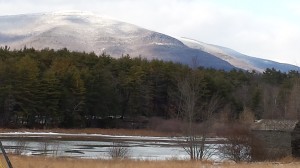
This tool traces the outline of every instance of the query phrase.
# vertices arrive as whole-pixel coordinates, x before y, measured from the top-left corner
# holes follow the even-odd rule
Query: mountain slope
[[[6,45],[15,49],[19,49],[25,47],[33,47],[37,49],[50,48],[56,49],[65,48],[74,51],[94,52],[99,55],[104,52],[114,57],[120,57],[124,54],[128,54],[132,56],[141,56],[150,59],[158,59],[179,62],[187,64],[191,64],[194,57],[197,57],[198,64],[205,67],[228,70],[234,68],[232,65],[208,53],[187,47],[181,41],[166,35],[141,28],[134,25],[89,14],[83,13],[52,13],[48,14],[34,14],[24,15],[4,16],[0,17],[0,46]]]
[[[0,46],[9,46],[13,49],[20,49],[25,46],[40,49],[48,48],[55,49],[67,48],[72,51],[77,51],[94,52],[98,54],[106,53],[117,58],[125,54],[135,57],[140,56],[149,59],[157,59],[177,62],[192,65],[196,57],[198,67],[199,65],[207,68],[211,68],[229,70],[235,68],[247,70],[254,70],[262,72],[264,69],[274,67],[285,72],[292,69],[298,69],[298,67],[266,60],[246,56],[228,48],[212,45],[189,39],[184,38],[178,39],[156,32],[144,29],[134,25],[86,13],[78,12],[63,12],[61,13],[31,14],[4,16],[0,16]]]
[[[287,72],[291,70],[299,70],[299,67],[292,65],[288,64],[280,63],[274,61],[258,58],[245,55],[238,52],[229,48],[224,47],[210,44],[208,44],[195,40],[187,38],[181,37],[183,38],[179,38],[184,44],[191,48],[197,49],[211,54],[225,61],[238,68],[250,71],[254,70],[255,71],[262,72],[267,68],[274,68],[280,70],[284,72]]]

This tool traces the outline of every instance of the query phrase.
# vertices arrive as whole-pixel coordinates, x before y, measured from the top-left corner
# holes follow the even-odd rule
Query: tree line
[[[201,109],[206,107],[206,110],[200,110],[195,121],[200,122],[206,120],[205,113],[213,98],[218,97],[218,107],[209,112],[216,116],[226,115],[231,119],[237,119],[246,110],[251,112],[256,119],[265,118],[299,118],[300,102],[298,96],[300,92],[300,76],[297,70],[284,73],[274,69],[268,69],[263,73],[251,72],[235,69],[228,71],[205,69],[201,67],[193,68],[177,63],[154,60],[149,60],[139,57],[132,58],[128,55],[124,55],[119,58],[113,58],[106,54],[98,55],[93,53],[73,52],[63,49],[57,51],[50,49],[36,50],[32,48],[24,48],[20,50],[12,50],[3,46],[0,50],[0,123],[1,127],[56,127],[71,128],[78,127],[83,128],[88,126],[88,120],[94,118],[101,118],[109,116],[117,116],[121,118],[142,116],[147,118],[156,117],[167,119],[183,119],[182,108],[182,89],[179,85],[188,74],[193,74],[193,80],[197,80],[197,97],[195,104],[201,104]]]

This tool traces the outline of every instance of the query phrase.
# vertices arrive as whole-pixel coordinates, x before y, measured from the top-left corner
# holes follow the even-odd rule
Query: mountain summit
[[[0,16],[0,46],[9,46],[13,49],[20,49],[24,47],[32,47],[36,49],[42,49],[46,48],[55,49],[67,48],[72,51],[77,51],[94,52],[97,54],[107,53],[113,57],[120,57],[125,54],[135,57],[140,56],[149,59],[157,59],[178,62],[191,65],[195,57],[198,65],[202,67],[229,70],[235,68],[250,70],[262,71],[266,68],[274,67],[285,72],[298,67],[286,64],[281,64],[270,61],[266,64],[266,60],[246,56],[232,50],[199,42],[194,40],[184,38],[178,39],[156,32],[152,31],[127,23],[87,13],[79,12],[61,12],[59,13],[31,14]]]

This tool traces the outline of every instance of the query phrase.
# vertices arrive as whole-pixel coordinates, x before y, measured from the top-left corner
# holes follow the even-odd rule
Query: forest
[[[255,116],[255,119],[270,118],[274,119],[279,118],[293,119],[300,118],[300,76],[298,71],[291,71],[285,74],[273,68],[267,69],[262,73],[245,71],[237,69],[226,71],[196,67],[192,68],[178,63],[166,62],[158,60],[147,60],[141,57],[131,57],[125,54],[119,58],[113,58],[106,54],[98,55],[93,53],[73,52],[63,49],[57,51],[50,49],[37,50],[25,47],[20,50],[11,50],[7,47],[1,47],[0,55],[0,127],[24,127],[33,128],[37,127],[58,128],[84,128],[89,127],[88,121],[94,118],[117,117],[121,119],[141,117],[148,118],[156,117],[164,119],[184,119],[181,108],[182,102],[182,93],[178,84],[189,74],[193,74],[193,79],[198,79],[196,95],[197,99],[195,108],[199,108],[198,113],[204,113],[209,106],[210,102],[214,97],[218,97],[218,106],[213,109],[213,116],[226,116],[231,120],[238,119],[243,112],[247,111]],[[205,115],[198,114],[196,121],[199,122],[205,120]]]

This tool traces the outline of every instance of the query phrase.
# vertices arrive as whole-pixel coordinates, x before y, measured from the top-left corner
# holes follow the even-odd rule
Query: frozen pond
[[[70,134],[48,133],[0,133],[0,138],[7,152],[25,155],[43,155],[59,157],[75,157],[79,158],[106,159],[110,159],[109,151],[114,147],[120,146],[128,151],[128,158],[135,159],[157,160],[176,159],[188,159],[189,157],[180,144],[181,140],[183,143],[185,138],[159,137],[124,136],[115,136],[95,134]],[[217,139],[208,139],[212,143],[219,140]]]

